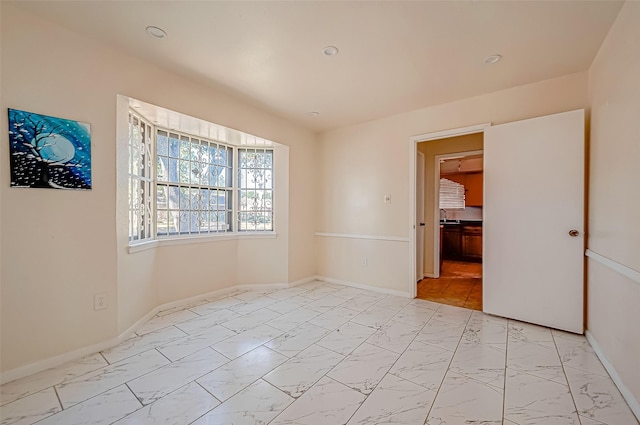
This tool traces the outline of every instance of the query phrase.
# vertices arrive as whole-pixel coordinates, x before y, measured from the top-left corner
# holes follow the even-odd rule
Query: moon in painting
[[[53,134],[39,141],[37,148],[39,148],[41,158],[51,162],[65,163],[72,159],[75,155],[75,148],[72,142],[71,142],[66,138],[58,134]]]

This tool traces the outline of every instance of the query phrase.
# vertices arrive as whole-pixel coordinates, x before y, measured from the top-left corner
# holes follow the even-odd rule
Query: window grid
[[[232,232],[232,195],[233,191],[232,180],[233,148],[223,144],[165,129],[157,129],[156,134],[157,141],[156,160],[156,201],[157,219],[156,232],[158,237],[167,237],[177,235],[199,235]]]
[[[128,125],[129,135],[128,151],[129,149],[128,184],[129,226],[129,242],[149,240],[153,239],[153,203],[152,190],[153,186],[152,163],[152,131],[151,124],[138,115],[130,112]]]
[[[273,150],[269,149],[249,148],[239,148],[238,154],[238,231],[273,231]]]

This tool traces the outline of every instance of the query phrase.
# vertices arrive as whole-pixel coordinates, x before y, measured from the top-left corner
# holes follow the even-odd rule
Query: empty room
[[[402,425],[640,425],[640,193],[635,185],[640,181],[640,1],[60,1],[2,0],[0,6],[0,424],[149,424]]]

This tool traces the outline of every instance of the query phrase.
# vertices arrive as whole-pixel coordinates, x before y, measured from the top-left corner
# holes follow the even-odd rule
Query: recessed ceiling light
[[[494,54],[494,55],[487,56],[484,60],[484,63],[487,64],[494,64],[498,62],[502,59],[502,56],[498,54]]]
[[[320,115],[320,113],[316,111],[315,111],[308,112],[309,115],[313,117],[316,117]]]
[[[146,32],[150,35],[156,38],[162,39],[167,37],[167,33],[161,28],[154,26],[147,26],[146,28]]]
[[[337,47],[333,46],[327,46],[322,49],[322,53],[326,56],[333,56],[337,55],[339,51]]]

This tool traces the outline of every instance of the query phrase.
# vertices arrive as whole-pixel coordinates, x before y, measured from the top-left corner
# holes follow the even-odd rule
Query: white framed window
[[[247,148],[239,148],[238,162],[238,231],[273,231],[273,150],[269,149]]]
[[[273,148],[237,146],[154,125],[131,109],[129,115],[129,245],[135,245],[141,242],[174,238],[255,232],[262,233],[274,231],[273,197],[274,152]]]
[[[233,231],[232,224],[233,187],[232,183],[233,147],[223,144],[160,128],[156,132],[156,194],[155,201],[157,217],[156,234],[159,237],[198,235],[214,233],[224,233]]]
[[[465,209],[465,190],[464,185],[445,178],[440,178],[439,201],[439,209]]]
[[[153,204],[152,194],[153,184],[152,128],[151,124],[140,116],[134,113],[130,113],[128,126],[129,136],[128,149],[129,153],[128,172],[128,194],[129,216],[129,243],[146,241],[154,239]]]

